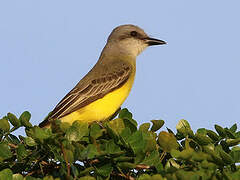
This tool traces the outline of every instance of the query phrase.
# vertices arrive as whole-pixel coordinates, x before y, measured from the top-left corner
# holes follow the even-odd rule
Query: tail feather
[[[39,125],[40,128],[45,128],[50,127],[50,123],[51,124],[49,120],[49,116],[50,117],[52,113],[51,111]]]

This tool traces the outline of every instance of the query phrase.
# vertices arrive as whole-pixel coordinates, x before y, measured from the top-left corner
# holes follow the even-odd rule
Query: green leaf
[[[42,179],[45,180],[53,180],[55,179],[51,176],[49,175],[47,176],[46,176]],[[36,179],[31,179],[34,180]],[[38,180],[37,178],[36,180]]]
[[[206,160],[209,159],[207,160],[211,159],[211,156],[209,154],[202,152],[194,152],[192,157],[192,161],[193,160],[197,162],[200,162],[204,160]]]
[[[147,174],[144,174],[140,175],[141,176],[137,179],[140,180],[152,180],[151,176]],[[161,180],[161,179],[160,178],[160,180]]]
[[[222,140],[220,143],[221,146],[217,145],[216,148],[217,153],[218,152],[218,148],[220,148],[220,149],[225,151],[228,152],[229,151],[229,147],[225,140]]]
[[[99,154],[95,145],[91,144],[90,144],[81,152],[81,156],[82,158],[91,159],[98,155],[99,155]]]
[[[194,154],[194,150],[191,148],[187,148],[189,149],[184,149],[183,151],[179,151],[174,149],[171,150],[171,153],[172,157],[179,159],[188,160],[190,160]]]
[[[89,173],[91,172],[96,168],[92,167],[87,167],[89,168],[86,168],[78,173],[80,174],[78,175],[82,176],[87,174],[91,174]],[[83,176],[86,177],[91,177],[89,176]],[[81,178],[80,178],[81,180],[83,179]],[[88,180],[87,178],[86,180]],[[94,180],[95,180],[95,179],[94,178]]]
[[[1,171],[0,172],[0,179],[3,180],[12,180],[12,178],[13,174],[11,170],[7,168],[8,169],[5,169]]]
[[[81,177],[77,180],[97,180],[93,177],[89,176],[83,176],[85,177]]]
[[[122,169],[128,170],[133,169],[136,167],[136,164],[128,162],[121,162],[116,165]]]
[[[122,109],[119,113],[119,118],[124,119],[132,119],[132,113],[127,110],[129,109],[126,108]]]
[[[150,127],[150,123],[143,123],[143,124],[139,126],[139,130],[142,131],[147,132],[148,131]]]
[[[90,128],[90,136],[96,139],[101,136],[102,136],[103,132],[100,126],[98,125],[100,124],[95,123],[91,125]]]
[[[96,169],[98,174],[101,176],[108,177],[112,171],[113,169],[112,165],[109,163],[107,164],[106,164]]]
[[[127,127],[132,131],[130,132],[135,132],[137,129],[137,122],[133,119],[123,119],[123,120],[125,127]]]
[[[184,149],[184,150],[180,152],[180,156],[179,157],[180,159],[189,160],[191,159],[194,153],[194,150],[191,148],[187,148],[189,149]]]
[[[26,157],[27,157],[28,154],[23,144],[19,144],[17,150],[16,149],[18,159],[21,160]]]
[[[237,124],[235,123],[230,129],[230,130],[232,133],[236,132],[237,128]]]
[[[177,132],[176,135],[176,139],[179,140],[183,140],[185,137],[185,135],[179,132]]]
[[[233,159],[232,158],[229,154],[222,150],[218,151],[220,152],[220,155],[224,162],[224,163],[228,164],[232,164],[233,163]]]
[[[214,141],[218,141],[219,140],[219,136],[213,131],[211,130],[207,130],[207,135]]]
[[[69,163],[73,163],[74,159],[74,156],[72,151],[68,149],[65,149],[66,156]]]
[[[166,171],[171,173],[172,171],[172,173],[175,172],[176,172],[176,170],[180,168],[180,166],[176,161],[174,158],[170,158],[167,162],[165,166],[165,169]],[[161,172],[163,172],[162,170]]]
[[[107,124],[108,127],[112,129],[110,130],[113,130],[115,134],[119,134],[126,128],[124,123],[123,119],[119,118],[115,118],[117,119],[112,120],[109,122]]]
[[[9,114],[8,112],[7,117],[11,124],[15,127],[20,127],[21,125],[20,121],[19,120],[14,114],[10,113]]]
[[[232,174],[232,179],[234,180],[238,180],[240,176],[240,171],[239,170],[233,173]]]
[[[156,140],[156,136],[157,137],[155,133],[151,132],[143,132],[142,135],[143,133],[143,138],[146,143],[145,148],[144,147],[143,152],[150,152],[156,149],[157,144]]]
[[[174,134],[166,132],[167,131],[161,131],[159,134],[158,139],[157,141],[159,145],[165,152],[169,152],[173,149],[178,149],[179,147],[179,143],[178,145],[177,140],[175,136],[174,135]]]
[[[13,176],[13,180],[24,180],[24,177],[20,174],[13,174],[12,178]]]
[[[0,143],[0,162],[1,162],[6,159],[13,157],[12,156],[11,152],[8,146],[4,143]]]
[[[216,165],[216,164],[209,162],[206,160],[205,160],[201,162],[201,167],[208,170],[210,169],[215,170],[217,166]]]
[[[190,124],[185,120],[183,119],[179,121],[176,127],[177,131],[182,134],[186,137],[188,135],[193,136],[193,133],[191,129]]]
[[[135,159],[133,157],[121,156],[119,157],[114,158],[114,161],[117,162],[131,162]]]
[[[30,146],[36,146],[37,145],[34,139],[30,137],[26,137],[24,140],[27,145]]]
[[[10,134],[8,135],[10,139],[11,144],[12,143],[15,144],[19,144],[20,142],[20,140],[14,135]]]
[[[235,133],[236,137],[239,138],[240,138],[240,131],[239,131]]]
[[[127,140],[135,154],[136,154],[143,151],[144,148],[146,144],[145,140],[144,142],[142,131],[136,131],[136,132],[131,135],[133,136],[130,136]]]
[[[178,170],[176,173],[176,175],[177,179],[182,180],[199,180],[200,179],[199,175],[194,172],[190,171]]]
[[[194,140],[200,145],[207,145],[211,143],[212,143],[211,139],[208,137],[198,133],[194,136]]]
[[[153,165],[155,166],[155,167],[158,173],[165,171],[164,170],[163,163],[162,165],[161,161],[159,161]]]
[[[32,127],[32,124],[28,121],[30,121],[31,115],[28,111],[24,111],[26,112],[23,112],[19,118],[19,119],[21,123],[24,127]]]
[[[215,163],[216,164],[220,166],[223,166],[224,164],[223,160],[221,158],[215,150],[214,152],[215,148],[213,144],[208,144],[207,146],[203,146],[203,148],[204,152],[208,153],[213,159],[213,160]]]
[[[238,139],[227,139],[226,142],[229,147],[235,146],[239,144],[240,144],[240,138],[236,138]]]
[[[115,130],[111,128],[111,125],[110,127],[108,123],[106,126],[107,132],[110,137],[110,138],[115,139],[113,140],[117,142],[119,139],[119,135]]]
[[[73,174],[74,178],[77,178],[79,176],[79,172],[77,167],[73,165],[71,165],[71,171]]]
[[[47,139],[51,136],[51,132],[50,131],[52,130],[45,128],[41,128],[37,126],[33,126],[35,127],[31,128],[33,134],[33,138],[34,137],[42,142],[43,140]]]
[[[151,179],[152,180],[164,180],[164,179],[160,174],[156,174],[152,176]]]
[[[121,110],[119,114],[119,118],[123,119],[123,121],[125,125],[125,127],[129,127],[132,132],[135,132],[137,129],[137,122],[133,119],[132,118],[132,113],[131,113],[125,108]]]
[[[180,157],[180,153],[182,153],[178,150],[174,149],[172,149],[170,153],[172,157],[179,159],[178,158]]]
[[[80,141],[82,137],[82,136],[79,135],[79,132],[77,128],[72,126],[66,131],[66,138],[70,141]]]
[[[216,130],[220,137],[221,136],[222,138],[226,137],[226,134],[224,130],[221,126],[217,125],[215,125],[215,128]]]
[[[148,166],[153,166],[159,162],[159,152],[156,150],[152,151],[151,153],[146,155],[144,159],[141,163],[141,164],[150,165]]]
[[[119,140],[120,138],[120,141],[124,147],[129,148],[128,140],[130,136],[131,137],[132,134],[130,128],[129,129],[128,127],[124,129],[120,135],[119,138],[120,136]],[[115,138],[114,140],[116,141]]]
[[[60,128],[65,134],[66,132],[71,126],[71,124],[67,122],[62,122],[57,119],[56,121],[55,119],[55,122],[57,125],[58,123]]]
[[[204,128],[199,128],[198,130],[197,128],[197,133],[205,136],[207,134],[207,130]]]
[[[88,127],[88,123],[86,122],[79,121],[75,121],[72,125],[66,132],[66,138],[70,141],[80,141],[83,136],[87,135],[89,130]]]
[[[139,153],[135,153],[134,162],[134,163],[139,164],[143,161],[146,155],[146,153],[140,152]]]
[[[230,154],[232,158],[235,163],[240,163],[240,147],[239,150],[236,150],[232,149],[232,152],[231,150]]]
[[[151,128],[151,131],[155,132],[156,131],[160,129],[164,124],[164,121],[162,120],[151,120],[151,121],[153,124]]]
[[[107,142],[105,146],[106,146],[105,149],[108,154],[113,154],[121,152],[121,151],[120,147],[115,144],[114,141],[115,140],[111,140]]]
[[[4,131],[5,132],[9,132],[10,128],[10,125],[7,119],[8,118],[3,117],[5,118],[0,119],[0,129]]]
[[[228,137],[234,139],[237,137],[233,134],[235,133],[233,133],[228,129],[226,128],[224,129],[227,136]]]

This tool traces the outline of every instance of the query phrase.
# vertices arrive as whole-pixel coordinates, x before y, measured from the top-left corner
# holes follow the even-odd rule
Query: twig
[[[149,169],[151,167],[148,165],[140,164],[135,166],[137,167],[135,169],[139,170],[142,169]]]
[[[64,160],[66,161],[67,169],[67,180],[70,180],[70,164],[68,162],[65,150],[64,149],[63,144],[61,144],[61,148],[63,153]]]
[[[119,167],[116,168],[118,169],[120,173],[113,174],[115,175],[123,177],[126,179],[131,180],[135,180],[135,178],[133,178],[133,177],[129,175],[125,175]]]
[[[97,159],[93,159],[95,160],[91,160],[89,163],[90,165],[101,162]]]
[[[9,143],[8,145],[13,148],[17,148],[17,145]]]
[[[160,157],[160,161],[161,163],[164,158],[166,154],[166,153],[167,152],[163,151]]]

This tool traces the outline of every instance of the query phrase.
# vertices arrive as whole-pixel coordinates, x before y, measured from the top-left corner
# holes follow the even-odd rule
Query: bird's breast
[[[65,122],[72,123],[77,120],[84,121],[84,122],[103,121],[107,119],[116,112],[123,103],[128,96],[134,82],[135,75],[135,71],[133,72],[132,72],[128,80],[119,88],[107,94],[102,98],[101,98],[74,112],[68,115],[61,118],[61,121]]]

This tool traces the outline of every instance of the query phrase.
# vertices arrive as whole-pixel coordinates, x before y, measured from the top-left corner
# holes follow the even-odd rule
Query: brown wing
[[[100,73],[97,78],[93,78],[97,76],[90,74],[86,76],[62,99],[51,113],[49,117],[38,126],[43,127],[49,123],[48,119],[55,119],[60,118],[69,114],[93,102],[94,101],[103,97],[108,93],[122,86],[128,79],[132,71],[130,64],[122,63],[111,66],[110,70],[107,66],[105,70],[104,65],[101,69],[103,69]],[[91,71],[88,73],[96,73],[96,71]]]

